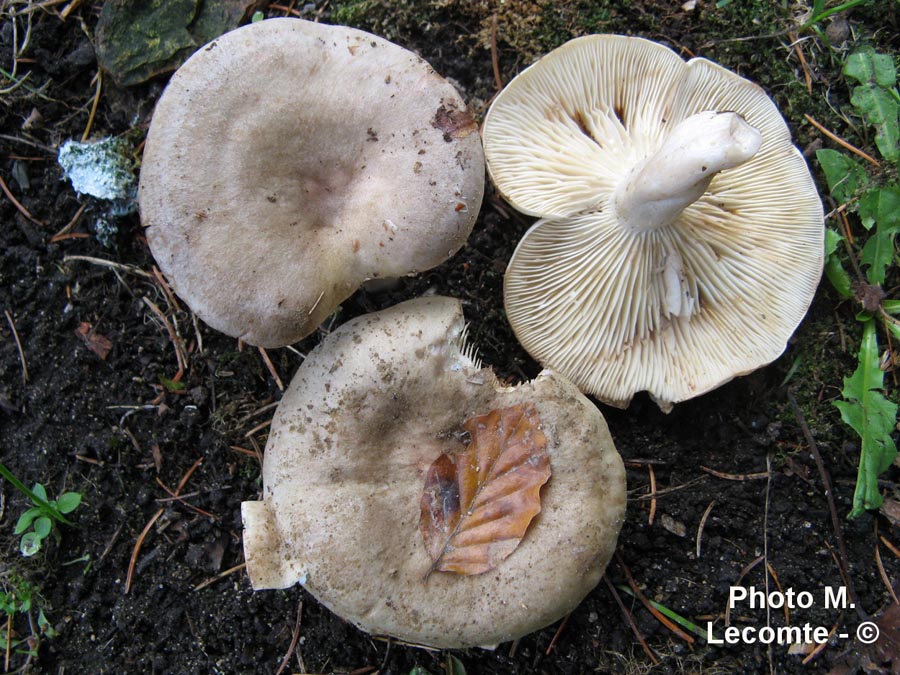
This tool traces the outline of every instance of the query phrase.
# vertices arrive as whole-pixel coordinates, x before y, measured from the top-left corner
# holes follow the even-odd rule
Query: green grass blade
[[[648,598],[648,602],[656,609],[665,616],[690,632],[708,642],[708,635],[706,631],[687,619],[661,604]],[[618,589],[630,596],[635,597],[634,592],[627,586],[619,585]]]

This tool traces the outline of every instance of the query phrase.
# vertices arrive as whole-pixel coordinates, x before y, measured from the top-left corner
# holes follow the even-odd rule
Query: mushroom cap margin
[[[271,558],[252,548],[247,550],[248,570],[256,588],[283,587],[299,581],[325,605],[364,630],[436,647],[487,646],[510,640],[547,625],[572,610],[597,583],[613,551],[626,507],[624,469],[601,414],[569,381],[549,372],[517,388],[501,388],[489,370],[479,370],[458,347],[464,326],[459,302],[444,297],[412,300],[385,311],[349,322],[334,332],[305,361],[279,407],[266,451],[263,510],[258,503],[245,503],[246,528],[255,529],[266,521],[269,535],[245,537],[245,544],[269,537]],[[542,509],[516,551],[495,569],[482,575],[466,576],[438,572],[423,580],[431,564],[418,528],[419,507],[426,469],[443,450],[459,446],[451,435],[469,415],[524,402],[535,404],[547,437],[553,475],[542,491]]]
[[[684,61],[668,48],[639,38],[600,35],[579,38],[548,54],[513,80],[495,101],[484,123],[484,141],[489,173],[502,194],[519,210],[542,217],[524,236],[508,266],[504,293],[508,318],[521,344],[543,365],[560,371],[589,393],[610,404],[625,407],[637,391],[647,390],[665,411],[674,403],[696,396],[778,358],[811,303],[824,264],[824,222],[822,206],[804,159],[792,144],[787,126],[773,102],[760,87],[703,58]],[[762,133],[763,145],[749,162],[716,175],[704,197],[684,211],[677,224],[635,238],[618,231],[610,199],[624,174],[660,146],[667,130],[690,115],[707,110],[735,110]],[[674,249],[686,264],[684,284],[697,296],[699,311],[692,317],[668,317],[664,313],[665,275],[659,274]],[[627,86],[632,66],[642,86]],[[611,73],[596,70],[611,63]]]
[[[177,292],[200,317],[214,328],[252,344],[271,348],[295,342],[308,334],[366,279],[412,274],[439,264],[464,245],[479,210],[484,186],[483,152],[476,126],[459,94],[420,57],[379,37],[354,29],[287,18],[266,20],[231,31],[197,51],[173,76],[154,112],[144,154],[139,191],[140,210],[153,255]]]

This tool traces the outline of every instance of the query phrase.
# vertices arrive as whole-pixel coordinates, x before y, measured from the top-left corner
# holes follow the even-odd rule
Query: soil
[[[600,585],[565,620],[494,650],[432,651],[366,635],[327,610],[301,588],[254,593],[242,568],[240,503],[260,495],[260,459],[269,421],[283,384],[332,325],[428,292],[460,297],[471,323],[470,336],[483,361],[510,383],[532,378],[540,368],[518,345],[503,317],[502,282],[505,265],[530,220],[515,213],[488,187],[482,212],[469,243],[447,263],[381,294],[358,292],[317,333],[290,349],[270,350],[271,371],[259,352],[198,323],[163,290],[136,215],[113,218],[104,202],[75,194],[56,161],[57,148],[68,138],[118,136],[138,147],[166,77],[124,89],[105,76],[94,115],[97,67],[93,39],[102,3],[4,1],[0,33],[1,68],[30,74],[23,87],[0,94],[0,174],[9,192],[0,202],[0,418],[0,460],[27,484],[42,483],[52,498],[69,489],[83,493],[83,503],[33,557],[22,557],[14,527],[29,500],[0,481],[0,590],[10,593],[30,582],[36,590],[30,611],[3,617],[0,634],[27,640],[0,660],[11,671],[67,675],[111,673],[410,673],[417,665],[430,673],[495,673],[782,672],[889,672],[900,668],[897,646],[884,635],[875,652],[852,639],[858,625],[886,608],[900,573],[897,526],[879,512],[848,521],[859,453],[859,442],[832,404],[852,369],[860,332],[853,306],[823,287],[781,359],[664,414],[644,395],[624,411],[600,405],[628,468],[629,505],[617,555]],[[802,116],[807,112],[860,146],[875,151],[836,111],[849,105],[839,55],[868,41],[897,53],[897,3],[869,3],[827,25],[832,44],[807,31],[802,46],[812,78],[810,93],[788,31],[799,18],[775,2],[695,3],[693,10],[674,2],[493,2],[475,0],[331,2],[263,6],[268,17],[289,14],[368,29],[416,51],[460,86],[480,118],[495,88],[490,45],[491,17],[496,15],[497,61],[504,82],[545,51],[578,34],[606,31],[641,35],[723,63],[765,87],[781,107],[801,149],[817,148],[823,138]],[[630,579],[649,598],[722,638],[726,620],[741,627],[811,624],[834,632],[831,639],[809,662],[783,645],[715,645],[677,635],[628,594]],[[815,599],[809,608],[754,610],[746,601],[727,611],[731,586],[809,591]],[[162,316],[184,338],[189,362],[177,385],[178,362]],[[848,585],[855,607],[827,607],[825,591]],[[897,467],[883,476],[883,491],[897,491]],[[104,216],[117,230],[98,237],[94,224]],[[834,487],[829,493],[813,452],[814,446]],[[42,612],[56,634],[40,631],[38,613]],[[30,24],[27,49],[15,55]],[[887,614],[881,628],[897,626]]]

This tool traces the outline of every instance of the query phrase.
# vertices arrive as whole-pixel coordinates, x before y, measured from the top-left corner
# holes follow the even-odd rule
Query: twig
[[[797,55],[803,72],[808,92],[811,96],[813,92],[811,73],[802,48],[802,41],[798,39],[797,34],[789,31],[788,36]]]
[[[187,497],[199,495],[199,492],[187,495],[183,495],[177,494],[173,491],[157,476],[156,481],[164,491],[170,495],[170,498],[166,498],[156,499],[157,503],[161,503],[169,501],[176,501],[184,506],[200,515],[219,522],[219,517],[186,501]]]
[[[13,318],[9,310],[5,310],[5,315],[11,330],[11,332],[17,347],[21,364],[23,384],[27,384],[29,379],[29,374],[25,357],[22,345],[14,323]]]
[[[165,511],[162,507],[153,515],[138,537],[133,550],[129,563],[124,592],[129,593],[138,556],[144,541],[154,523],[160,518]],[[179,482],[175,491],[175,495],[179,495],[184,486],[192,475],[202,462],[203,458],[201,457],[191,466]]]
[[[279,4],[273,4],[268,4],[268,9],[271,9],[281,11],[296,17],[301,17],[302,15],[300,11],[294,8],[289,7]]]
[[[784,596],[783,588],[776,572],[773,566],[767,562],[766,565],[766,569],[773,580],[780,595]],[[785,625],[790,625],[790,603],[785,602],[783,608],[785,616]],[[767,596],[768,598],[768,591]]]
[[[173,382],[179,382],[185,373],[187,360],[183,352],[183,348],[180,337],[176,330],[166,316],[159,307],[144,295],[143,301],[151,310],[162,323],[167,332],[175,350],[178,371],[172,379]]]
[[[652,500],[664,495],[676,492],[690,487],[702,481],[706,480],[706,476],[701,476],[685,483],[660,490],[653,493],[649,493],[645,495],[641,495],[635,498],[638,501]]]
[[[198,591],[216,582],[217,581],[245,568],[247,563],[241,563],[205,580],[196,586],[195,586],[193,590]]]
[[[70,231],[77,223],[87,208],[87,201],[81,205],[72,218],[66,225],[50,238],[49,243],[56,243],[66,237]]]
[[[849,578],[849,572],[843,568],[838,556],[834,548],[829,541],[825,540],[824,544],[832,558],[838,570],[838,572],[841,577],[843,585],[849,589],[851,585]],[[858,614],[860,611],[858,608],[857,610]]]
[[[545,652],[545,656],[549,656],[565,627],[567,626],[571,613],[565,615],[559,626],[555,632],[553,637],[550,642]]]
[[[702,515],[698,528],[696,546],[696,559],[699,560],[701,556],[701,547],[702,535],[708,518],[717,500],[712,500]]]
[[[199,325],[197,317],[195,313],[191,311],[191,319],[197,341],[197,350],[199,354],[203,354],[204,350],[202,334]]]
[[[200,456],[194,463],[187,471],[178,484],[175,491],[175,495],[179,495],[187,482],[193,474],[202,463],[204,458]]]
[[[874,520],[875,550],[875,556],[876,562],[881,578],[893,600],[894,604],[900,604],[883,564],[878,543],[878,521]]]
[[[623,460],[625,465],[630,468],[641,468],[647,465],[668,465],[668,460],[635,458],[631,459]]]
[[[650,493],[655,495],[657,491],[657,486],[655,473],[652,464],[647,464],[650,483]],[[653,524],[657,507],[657,501],[655,497],[650,502],[648,521],[649,526]]]
[[[62,262],[75,261],[82,261],[97,265],[111,268],[146,278],[153,279],[154,275],[134,266],[94,257],[79,255],[65,255]]]
[[[699,468],[703,471],[718,478],[734,481],[743,481],[769,478],[769,472],[761,472],[746,474],[733,474],[721,472],[701,465]]]
[[[255,439],[250,439],[254,446],[253,450],[233,445],[229,446],[231,450],[256,459],[261,467],[262,465],[262,457],[257,443],[255,443]]]
[[[279,391],[284,391],[284,386],[282,381],[278,374],[278,373],[267,352],[263,347],[258,347],[259,352]]]
[[[174,311],[179,311],[180,307],[171,289],[171,288],[159,269],[154,265],[152,268],[153,275],[166,297],[171,309]]]
[[[847,251],[850,262],[858,279],[864,279],[857,257],[852,247],[853,242],[853,238],[848,219],[844,210],[838,213],[838,221],[841,226],[844,237],[844,246]]]
[[[804,665],[806,665],[816,658],[829,644],[833,635],[836,631],[839,624],[835,624],[829,632],[827,639],[818,644],[801,662]]]
[[[635,622],[632,616],[622,601],[617,591],[613,585],[609,580],[608,576],[604,575],[604,580],[610,592],[630,626],[636,638],[651,661],[655,665],[660,664],[659,660],[647,643]]]
[[[899,549],[883,535],[879,535],[879,540],[900,560],[900,549]]]
[[[303,603],[299,601],[294,629],[293,629],[291,642],[288,650],[275,674],[276,675],[281,675],[281,674],[287,666],[290,661],[290,659],[296,649],[299,639],[302,613]]]
[[[805,439],[815,460],[825,490],[825,494],[828,504],[835,536],[840,552],[838,564],[847,584],[851,600],[856,606],[858,613],[861,609],[853,584],[849,574],[848,556],[842,532],[840,519],[838,515],[833,495],[833,490],[830,477],[826,469],[817,445],[811,433],[802,411],[791,391],[787,390],[787,397]]]
[[[37,219],[16,199],[1,176],[0,177],[0,188],[9,200],[22,215],[35,224],[44,227],[46,223]]]
[[[244,434],[245,438],[250,438],[258,432],[268,427],[273,421],[270,419],[256,426]]]
[[[822,133],[842,147],[855,154],[877,167],[881,164],[874,158],[851,144],[827,129],[808,114],[804,113],[804,116],[810,124],[811,124]]]
[[[316,300],[313,304],[308,311],[308,316],[311,316],[315,311],[324,296],[325,290],[321,291]]]
[[[81,140],[82,143],[87,141],[97,112],[102,86],[102,71],[98,69],[96,77],[96,87],[94,96],[88,120],[84,131]]]
[[[761,555],[752,561],[742,569],[736,581],[731,586],[739,586],[742,582],[745,576],[751,571],[760,563],[764,561],[765,557]],[[724,623],[726,627],[730,625],[730,614],[732,607],[732,603],[728,601],[724,614]]]
[[[68,0],[45,0],[45,1],[37,4],[33,4],[26,8],[18,11],[17,14],[21,15],[33,13],[33,12],[46,9],[65,3]]]
[[[154,523],[161,517],[165,510],[161,508],[154,514],[145,526],[138,537],[132,552],[129,564],[124,590],[125,594],[129,593],[138,556],[144,541]]]
[[[67,19],[70,14],[82,4],[83,0],[73,0],[60,12],[60,16],[63,21]]]
[[[682,639],[690,644],[695,642],[694,638],[683,631],[673,622],[656,608],[647,598],[634,579],[629,569],[625,564],[618,551],[614,554],[618,565],[626,578],[627,582],[638,599],[651,613],[659,622]]]
[[[499,59],[497,42],[498,24],[497,14],[493,14],[491,20],[491,31],[490,42],[492,67],[496,90],[498,94],[504,88],[499,66]]]
[[[254,410],[238,420],[236,425],[241,426],[250,420],[275,408],[279,405],[279,401],[271,401]]]

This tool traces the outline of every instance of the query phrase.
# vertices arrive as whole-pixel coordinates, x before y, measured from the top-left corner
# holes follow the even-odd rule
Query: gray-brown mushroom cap
[[[263,499],[242,504],[247,571],[255,589],[283,588],[299,582],[322,603],[366,631],[438,647],[487,646],[510,640],[552,623],[573,609],[598,582],[614,548],[625,510],[625,470],[600,412],[568,381],[547,370],[532,382],[509,388],[500,385],[489,369],[481,369],[461,342],[465,326],[459,301],[435,297],[409,301],[387,310],[355,319],[332,332],[304,361],[278,407],[265,453]],[[517,548],[491,572],[469,576],[439,571],[427,576],[432,564],[419,530],[420,507],[427,469],[442,452],[458,449],[461,426],[468,417],[523,403],[534,405],[546,439],[552,474],[541,490],[541,510]]]
[[[213,327],[255,345],[270,347],[293,343],[308,334],[366,279],[412,274],[443,262],[464,244],[479,211],[484,185],[483,155],[477,127],[458,93],[420,57],[383,39],[358,30],[293,19],[272,19],[249,25],[226,34],[199,50],[175,73],[156,107],[144,152],[139,191],[141,216],[154,257],[176,290],[198,316]]]
[[[483,136],[489,173],[501,193],[519,210],[541,218],[523,237],[508,266],[504,291],[507,316],[520,342],[540,363],[569,377],[582,389],[613,405],[625,407],[636,392],[647,390],[664,410],[778,358],[810,305],[823,268],[824,223],[822,206],[808,169],[774,103],[760,87],[702,58],[686,62],[666,47],[638,38],[597,34],[573,40],[519,74],[495,100],[485,120]]]

